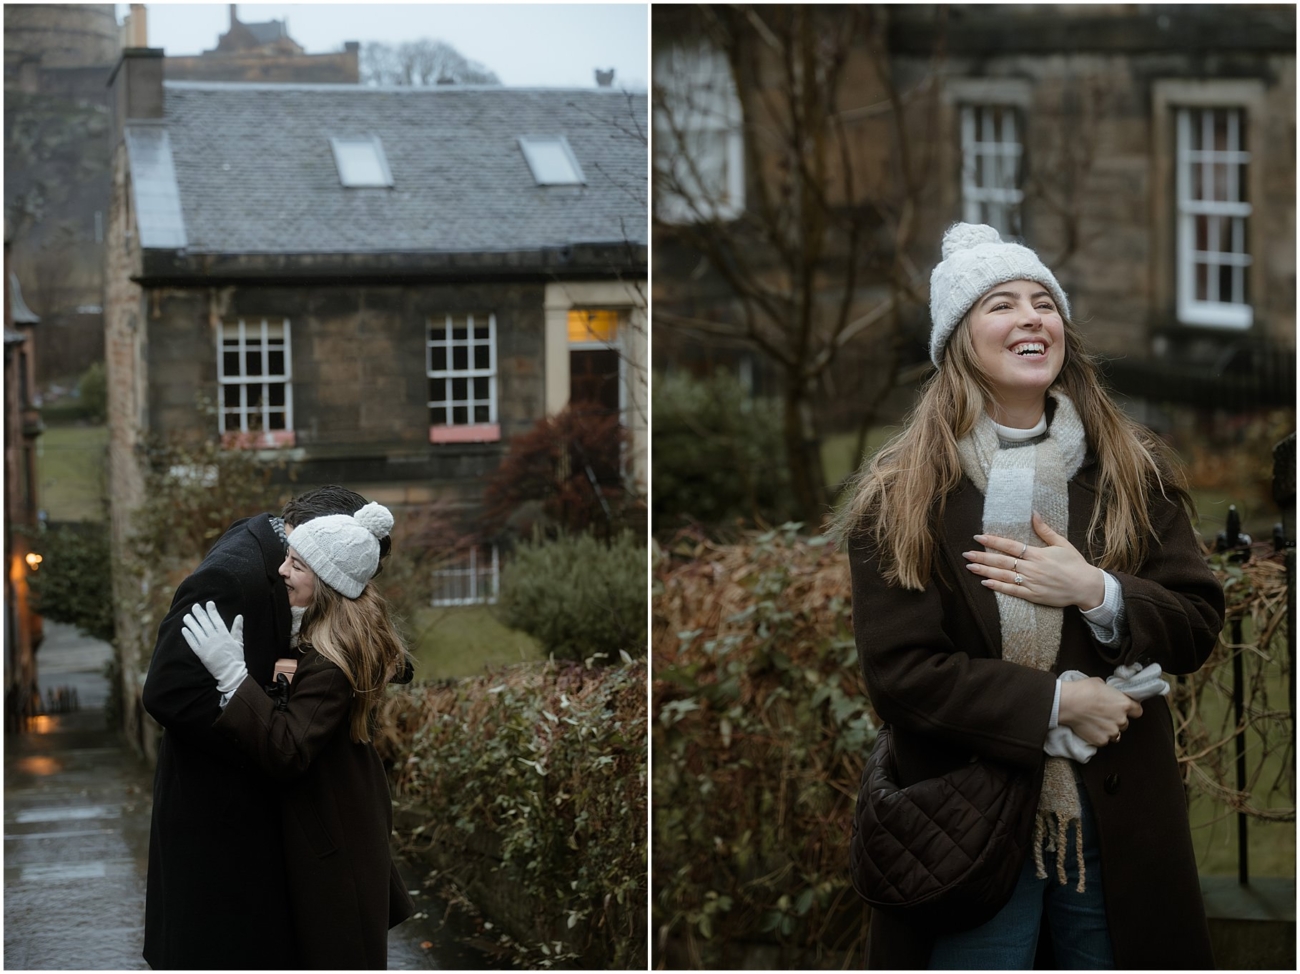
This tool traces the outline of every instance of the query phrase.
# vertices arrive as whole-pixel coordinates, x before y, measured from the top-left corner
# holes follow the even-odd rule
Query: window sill
[[[430,444],[483,443],[497,443],[501,439],[499,423],[491,424],[453,425],[435,425],[430,427],[429,440]]]
[[[1253,322],[1253,306],[1221,303],[1199,302],[1186,302],[1180,305],[1177,316],[1180,324],[1191,326],[1244,330],[1250,328]]]
[[[222,434],[221,442],[223,449],[257,450],[290,448],[296,446],[296,436],[293,430],[280,430],[278,431],[250,432],[230,432]]]

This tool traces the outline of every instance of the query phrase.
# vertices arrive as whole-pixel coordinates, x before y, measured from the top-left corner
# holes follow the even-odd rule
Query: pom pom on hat
[[[956,223],[945,233],[942,243],[942,259],[947,260],[956,252],[973,248],[982,244],[991,243],[996,244],[1001,242],[999,232],[992,226],[979,224]]]
[[[376,537],[381,539],[388,536],[394,523],[394,519],[389,509],[375,502],[370,502],[354,513],[353,517]]]
[[[322,582],[350,599],[355,599],[360,595],[378,567],[379,557],[379,539],[388,535],[393,525],[393,516],[387,508],[372,501],[352,515],[329,515],[314,518],[295,528],[289,538],[289,544]]]
[[[1036,281],[1048,289],[1063,317],[1068,319],[1070,312],[1068,300],[1055,277],[1032,250],[1019,244],[1002,241],[997,230],[989,225],[958,223],[947,229],[942,244],[942,260],[932,271],[930,299],[932,326],[930,345],[931,359],[937,367],[941,364],[945,346],[952,333],[980,296],[996,285],[1016,280]]]

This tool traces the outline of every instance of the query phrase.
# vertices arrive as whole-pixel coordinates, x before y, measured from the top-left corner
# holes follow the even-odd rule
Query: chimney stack
[[[127,34],[124,47],[135,48],[148,48],[147,12],[145,4],[131,4],[129,13],[126,19]]]
[[[113,131],[119,140],[125,124],[129,121],[164,118],[163,71],[164,50],[160,49],[130,47],[123,50],[121,58],[109,78],[110,100],[113,116]]]

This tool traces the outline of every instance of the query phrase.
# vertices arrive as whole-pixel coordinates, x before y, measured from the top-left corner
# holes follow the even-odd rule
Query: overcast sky
[[[616,68],[616,86],[645,90],[648,73],[648,9],[645,3],[571,4],[517,3],[438,4],[418,3],[239,4],[236,9],[241,22],[287,21],[289,35],[310,54],[341,50],[345,40],[396,42],[425,38],[447,41],[467,58],[482,63],[510,86],[593,87],[595,68]],[[151,3],[147,5],[148,46],[163,48],[168,55],[191,55],[215,48],[217,37],[229,28],[229,4]],[[116,4],[120,23],[129,9],[129,4]]]

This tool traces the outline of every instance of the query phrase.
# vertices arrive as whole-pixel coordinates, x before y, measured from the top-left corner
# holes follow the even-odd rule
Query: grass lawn
[[[1273,809],[1294,808],[1294,799],[1287,783],[1294,781],[1293,756],[1286,745],[1287,725],[1281,719],[1268,724],[1268,742],[1253,731],[1246,732],[1247,782],[1255,781],[1251,805]],[[1188,809],[1199,870],[1204,875],[1237,875],[1238,830],[1236,813],[1208,796],[1195,791]],[[1296,835],[1294,821],[1270,821],[1247,818],[1247,856],[1250,876],[1295,876]],[[1201,698],[1206,724],[1226,738],[1232,726],[1231,662],[1220,664],[1219,680],[1228,690],[1221,695],[1208,688]],[[1272,651],[1274,661],[1267,664],[1266,683],[1269,710],[1276,712],[1287,709],[1287,680],[1284,639],[1276,639]],[[1230,786],[1235,785],[1235,744],[1230,740],[1225,746],[1221,759]],[[1246,662],[1245,681],[1250,685],[1254,663]],[[1245,639],[1251,640],[1250,622],[1245,623]],[[1269,792],[1276,781],[1281,786],[1277,792]],[[1262,708],[1262,702],[1256,701],[1255,708]],[[1266,742],[1271,753],[1264,754]]]
[[[851,473],[857,470],[864,457],[856,454],[857,431],[847,432],[830,434],[822,438],[821,451],[823,471],[828,485],[837,485]],[[867,453],[873,453],[886,443],[888,439],[898,432],[900,426],[874,427],[869,430],[866,445]]]
[[[102,521],[105,515],[106,478],[108,431],[104,425],[60,425],[47,427],[38,440],[39,448],[37,463],[40,505],[48,514],[51,521]]]
[[[545,658],[540,646],[530,635],[509,628],[495,618],[492,607],[480,605],[421,609],[408,627],[412,640],[411,650],[417,659],[416,680],[430,680],[478,675],[486,668]]]

